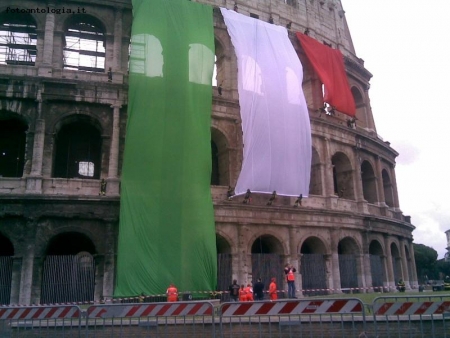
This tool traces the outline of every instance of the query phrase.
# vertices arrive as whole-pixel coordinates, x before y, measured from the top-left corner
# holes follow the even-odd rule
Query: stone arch
[[[67,17],[63,24],[64,29],[63,42],[63,68],[80,71],[97,72],[104,72],[105,70],[107,26],[98,18],[94,16],[85,14],[80,14]]]
[[[14,113],[0,111],[0,177],[22,177],[24,170],[26,151],[27,134],[28,126],[22,117]]]
[[[371,272],[372,282],[372,286],[375,291],[381,291],[383,286],[386,279],[384,259],[384,253],[383,248],[381,244],[378,240],[372,240],[369,245],[369,253]]]
[[[378,201],[377,192],[377,178],[374,171],[372,164],[368,160],[364,160],[361,164],[361,178],[363,190],[363,195],[364,199],[373,204]]]
[[[303,294],[308,296],[323,295],[327,294],[327,254],[326,256],[327,249],[323,240],[315,236],[310,236],[304,240],[300,249],[301,258],[300,267],[302,282]]]
[[[321,160],[318,152],[316,148],[312,146],[311,174],[310,181],[309,193],[312,195],[322,195],[322,191],[323,187],[322,185]]]
[[[385,203],[390,207],[394,207],[394,192],[393,185],[391,181],[390,176],[387,170],[383,168],[382,173],[383,187],[384,191]]]
[[[11,298],[12,279],[13,261],[13,257],[15,253],[14,247],[11,241],[7,237],[0,233],[0,290],[0,305],[9,305]]]
[[[401,257],[399,247],[397,243],[393,242],[390,245],[391,250],[391,254],[393,266],[394,278],[394,282],[396,283],[400,280],[398,279],[403,279],[402,268]]]
[[[355,239],[349,236],[347,236],[340,240],[338,244],[339,267],[341,284],[341,289],[343,289],[343,292],[347,293],[351,291],[350,289],[359,288],[359,282],[358,278],[361,274],[359,261],[360,259],[359,255],[361,251]]]
[[[354,184],[353,175],[353,170],[351,162],[346,154],[342,152],[337,152],[332,156],[331,163],[332,161],[333,178],[334,190],[335,194],[342,198],[355,200]]]
[[[211,127],[211,140],[212,158],[212,162],[211,185],[217,185],[226,186],[230,185],[229,151],[228,147],[229,143],[224,133],[220,130],[214,127]]]
[[[217,262],[217,289],[222,291],[226,290],[232,279],[232,247],[228,239],[224,236],[220,234],[216,233]]]
[[[351,91],[352,94],[354,99],[355,104],[356,112],[355,116],[357,120],[357,125],[358,123],[360,124],[366,128],[368,127],[368,120],[366,114],[366,107],[363,96],[358,88],[354,86],[352,86]]]
[[[55,144],[53,170],[53,177],[70,178],[99,179],[101,171],[102,145],[102,132],[100,124],[97,120],[87,115],[76,114],[78,115],[71,115],[57,123],[55,127],[56,130],[54,144]]]
[[[283,264],[284,251],[283,244],[276,236],[269,234],[264,234],[257,237],[252,243],[251,248],[252,270],[252,278],[254,282],[261,277],[263,284],[268,285],[272,277],[275,277],[277,285],[283,285],[284,278],[283,275]]]
[[[36,61],[37,49],[37,23],[33,15],[26,13],[13,13],[4,11],[0,13],[0,34],[3,38],[4,47],[0,51],[0,64],[11,65],[34,66]]]
[[[72,302],[94,301],[95,281],[95,265],[94,256],[97,252],[94,244],[90,238],[84,234],[77,231],[66,231],[54,235],[49,241],[45,250],[45,257],[43,262],[41,280],[41,294],[40,298],[41,304]]]

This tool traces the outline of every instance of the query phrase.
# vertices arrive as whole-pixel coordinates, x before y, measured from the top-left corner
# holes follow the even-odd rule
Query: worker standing
[[[278,300],[277,293],[276,279],[273,277],[269,286],[269,296],[270,300]]]
[[[168,288],[166,292],[167,297],[167,301],[170,302],[174,302],[178,301],[178,291],[174,284],[171,283]]]

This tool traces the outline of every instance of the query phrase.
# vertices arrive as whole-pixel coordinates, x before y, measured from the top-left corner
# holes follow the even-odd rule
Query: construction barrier
[[[98,338],[107,337],[221,337],[238,338],[251,337],[347,337],[363,338],[376,337],[414,337],[450,338],[450,295],[432,296],[377,297],[370,306],[355,298],[323,299],[298,299],[271,301],[217,303],[216,308],[212,302],[196,301],[186,301],[168,303],[113,304],[93,305],[83,309],[74,305],[0,307],[0,337],[38,337],[42,338],[53,337],[94,337]]]
[[[86,327],[88,334],[94,337],[119,337],[126,336],[149,337],[175,337],[179,336],[188,337],[204,337],[206,338],[215,337],[215,324],[214,307],[211,302],[195,301],[188,302],[154,303],[130,304],[121,304],[99,305],[90,306],[87,310]]]
[[[450,295],[435,296],[434,294],[429,296],[381,297],[374,299],[373,304],[373,312],[374,334],[380,337],[400,337],[404,336],[413,337],[437,337],[450,338]]]
[[[0,307],[0,337],[25,337],[37,335],[40,337],[65,337],[67,332],[71,335],[80,337],[82,332],[85,332],[84,326],[81,323],[82,311],[78,306],[57,305],[53,306],[36,306],[14,307]]]
[[[310,337],[337,336],[358,337],[365,329],[364,303],[357,299],[316,299],[314,300],[291,300],[233,303],[225,303],[219,308],[220,330],[221,337]]]

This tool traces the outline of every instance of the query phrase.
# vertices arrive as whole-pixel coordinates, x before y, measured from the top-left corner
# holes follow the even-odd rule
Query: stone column
[[[371,265],[370,258],[369,245],[370,245],[368,237],[368,233],[367,232],[363,234],[363,242],[362,249],[363,247],[362,260],[362,271],[363,276],[362,280],[363,282],[364,292],[368,293],[373,292],[372,286],[373,282],[372,278]]]
[[[103,287],[104,285],[103,280],[105,276],[105,256],[103,255],[96,255],[95,257],[94,255],[94,260],[95,264],[94,265],[95,269],[94,274],[95,283],[94,290],[94,301],[103,301],[104,299],[103,294],[104,296]]]
[[[113,121],[111,141],[110,149],[109,162],[108,172],[107,185],[106,191],[108,195],[119,195],[119,189],[120,181],[118,177],[118,169],[119,149],[120,127],[120,108],[123,107],[119,104],[114,104],[110,106],[113,108]]]
[[[324,138],[323,142],[324,148],[324,178],[325,176],[324,185],[324,193],[326,197],[333,196],[335,196],[334,188],[333,175],[333,168],[331,160],[330,142],[328,138]]]
[[[382,172],[381,157],[377,155],[376,160],[376,176],[378,191],[378,201],[380,206],[388,207],[387,206],[385,202],[386,200],[384,192],[384,185],[383,181]]]
[[[391,173],[391,178],[393,186],[393,193],[394,203],[394,207],[398,209],[400,208],[399,203],[398,193],[397,186],[395,171],[394,165],[393,167],[392,165],[390,175]]]
[[[20,287],[22,268],[22,257],[13,257],[11,283],[10,303],[13,304],[20,304],[19,300],[20,294]]]
[[[302,281],[301,279],[299,253],[297,252],[297,248],[296,244],[297,242],[296,229],[292,227],[289,227],[289,242],[290,258],[290,262],[293,267],[296,268],[297,272],[295,274],[295,279],[296,297],[300,297],[299,296],[297,291],[302,289]]]
[[[37,106],[34,135],[33,152],[31,171],[30,176],[27,177],[26,186],[26,193],[41,194],[42,192],[42,170],[44,151],[45,129],[45,120],[41,118],[42,114],[42,104],[41,89],[38,89],[37,97],[36,102],[37,102]]]
[[[402,278],[404,281],[406,285],[410,284],[408,283],[410,279],[408,268],[408,266],[406,256],[405,243],[406,245],[405,239],[401,239],[399,240],[400,250],[400,256],[401,254],[400,260],[401,264]]]
[[[332,285],[330,285],[330,288],[335,290],[335,293],[342,293],[340,276],[339,261],[338,247],[339,239],[339,231],[334,229],[330,230],[331,246],[331,267]]]
[[[116,236],[114,235],[117,233],[114,229],[116,222],[108,221],[105,227],[105,249],[103,262],[103,282],[102,295],[103,299],[110,299],[113,295],[114,287],[115,265],[116,242],[115,241]]]
[[[418,286],[418,279],[416,266],[415,262],[414,247],[412,241],[413,240],[408,240],[408,249],[410,254],[410,258],[411,270],[412,276],[410,276],[410,284],[414,289],[417,284]]]
[[[367,214],[368,213],[369,213],[367,201],[364,198],[363,188],[362,185],[361,168],[361,164],[360,160],[359,151],[356,147],[353,153],[354,157],[353,162],[355,166],[353,171],[354,173],[354,181],[353,179],[354,184],[355,200],[357,201],[358,205],[359,212]]]
[[[246,232],[248,232],[248,228],[247,228],[246,224],[237,224],[238,236],[238,258],[239,262],[238,279],[239,283],[244,283],[249,279],[247,253],[246,242]],[[251,252],[250,255],[251,258]]]
[[[391,250],[389,242],[389,237],[387,234],[385,237],[384,235],[384,240],[386,255],[386,268],[387,274],[386,279],[386,285],[388,289],[390,292],[393,288],[395,291],[395,286],[394,269]]]
[[[21,274],[19,288],[19,304],[27,305],[31,305],[32,298],[33,276],[35,259],[34,252],[35,246],[34,241],[27,241],[30,244],[24,245],[23,251],[23,255],[21,267]],[[26,226],[25,230],[29,233],[34,233],[37,226],[36,220],[28,220]],[[31,235],[26,236],[28,239],[32,237]]]
[[[121,64],[122,42],[122,38],[123,34],[122,23],[123,13],[121,8],[116,8],[115,11],[114,37],[113,54],[113,63],[112,70],[117,72],[122,70],[121,69]]]
[[[54,39],[55,17],[55,13],[51,13],[52,9],[56,8],[54,3],[48,3],[47,6],[50,10],[46,15],[44,41],[43,59],[41,64],[38,70],[38,75],[46,77],[52,77],[53,52],[54,50]]]

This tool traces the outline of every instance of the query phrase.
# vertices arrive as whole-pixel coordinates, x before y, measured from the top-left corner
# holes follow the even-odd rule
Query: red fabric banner
[[[347,115],[355,117],[355,105],[353,96],[351,92],[346,73],[343,60],[343,55],[339,50],[331,48],[304,34],[297,32],[296,35],[306,54],[314,69],[317,73],[321,81],[324,85],[324,101],[337,110]]]

